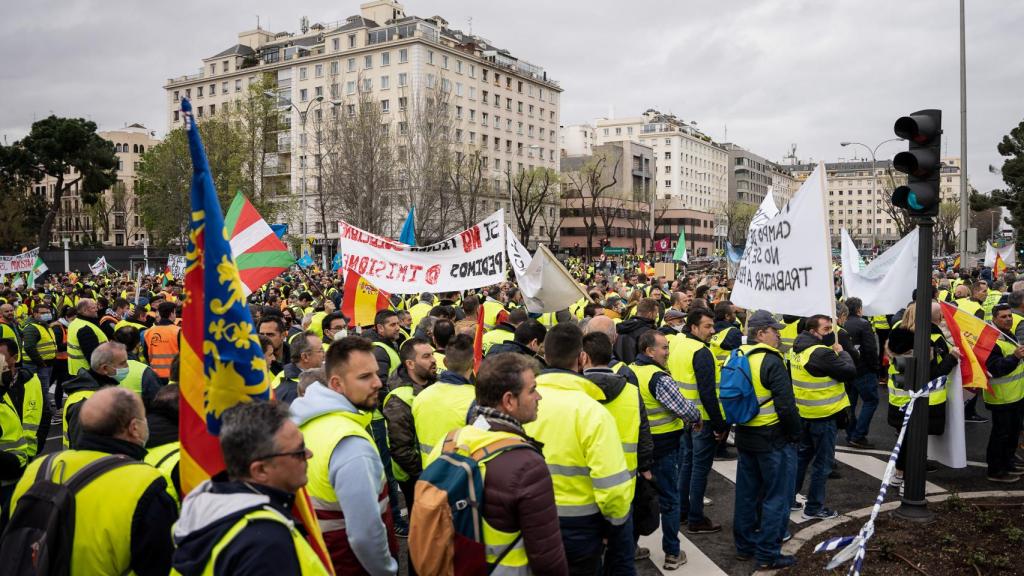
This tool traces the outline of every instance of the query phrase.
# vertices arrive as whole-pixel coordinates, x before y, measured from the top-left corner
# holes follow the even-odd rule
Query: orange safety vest
[[[67,361],[68,357],[67,348],[67,344],[68,334],[67,327],[59,323],[55,323],[59,328],[59,336],[57,329],[54,329],[55,340],[59,338],[60,344],[55,359],[60,360]],[[52,324],[50,328],[54,328]]]
[[[157,325],[146,330],[144,336],[149,364],[158,377],[166,379],[170,377],[170,368],[173,360],[179,351],[178,339],[180,327],[172,325]]]

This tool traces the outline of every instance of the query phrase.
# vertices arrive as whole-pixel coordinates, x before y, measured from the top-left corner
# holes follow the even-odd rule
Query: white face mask
[[[348,330],[345,328],[339,330],[334,333],[333,340],[336,341],[340,340],[348,336]]]

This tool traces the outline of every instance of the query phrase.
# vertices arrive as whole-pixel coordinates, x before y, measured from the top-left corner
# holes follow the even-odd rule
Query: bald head
[[[606,334],[611,342],[614,344],[617,334],[614,321],[609,316],[600,315],[594,317],[588,322],[584,331],[584,335],[597,332]]]
[[[148,438],[148,427],[146,423],[145,410],[140,396],[127,388],[107,387],[99,390],[84,402],[79,413],[79,419],[82,431],[96,436],[124,440],[143,446]]]

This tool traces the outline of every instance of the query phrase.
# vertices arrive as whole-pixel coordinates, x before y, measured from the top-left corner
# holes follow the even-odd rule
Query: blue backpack
[[[757,416],[761,405],[758,401],[753,386],[752,374],[748,356],[739,349],[734,349],[722,368],[719,385],[720,401],[723,410],[726,423],[731,424],[745,424]],[[765,349],[754,349],[751,353],[766,353]]]

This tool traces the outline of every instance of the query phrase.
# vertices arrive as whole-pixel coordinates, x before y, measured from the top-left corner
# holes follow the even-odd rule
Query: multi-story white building
[[[593,149],[596,144],[596,139],[595,128],[589,124],[576,124],[578,125],[561,126],[559,130],[559,140],[562,155],[571,157],[582,156],[588,156],[593,154]]]
[[[112,143],[118,160],[117,181],[113,187],[104,191],[97,202],[90,206],[81,201],[78,182],[61,199],[61,206],[51,232],[51,244],[60,245],[66,239],[73,245],[99,245],[108,247],[141,246],[148,241],[145,228],[140,216],[135,188],[142,154],[160,142],[152,131],[139,124],[132,124],[122,129],[96,132],[100,137]],[[48,202],[53,201],[56,178],[48,176],[33,185],[35,194],[45,194]],[[65,177],[65,182],[72,180],[77,176],[73,173]]]
[[[166,86],[168,121],[173,127],[179,120],[180,99],[189,96],[199,119],[219,114],[241,98],[249,84],[268,77],[280,102],[286,131],[277,137],[277,150],[268,155],[264,183],[290,205],[305,197],[304,190],[315,190],[315,175],[303,168],[315,164],[306,160],[305,145],[311,139],[303,111],[317,115],[333,107],[348,109],[359,96],[368,94],[378,105],[392,135],[403,136],[409,129],[407,109],[428,91],[439,88],[447,93],[454,145],[462,153],[480,151],[486,158],[486,178],[495,184],[484,204],[486,210],[505,208],[508,219],[511,215],[505,172],[538,168],[559,169],[560,156],[558,135],[561,89],[542,68],[517,58],[483,38],[452,29],[443,18],[406,16],[403,5],[394,0],[373,0],[360,5],[360,14],[339,22],[311,24],[303,17],[299,32],[274,33],[260,29],[241,32],[235,45],[206,59],[198,73],[169,79]],[[292,215],[291,230],[313,234],[320,230],[303,230],[303,222],[320,224],[319,214],[312,215],[314,202],[302,202],[303,209]]]

